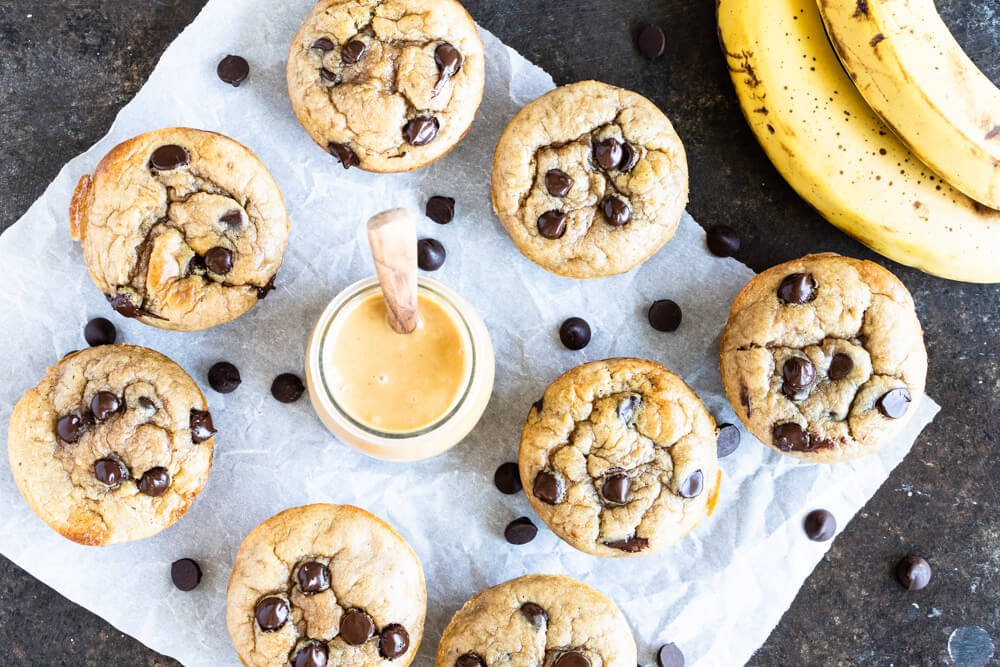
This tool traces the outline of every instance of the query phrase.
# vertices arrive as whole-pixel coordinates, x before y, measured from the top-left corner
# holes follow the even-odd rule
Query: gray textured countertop
[[[928,391],[944,408],[901,466],[837,540],[752,663],[761,665],[892,664],[950,664],[947,641],[957,626],[981,626],[1000,644],[1000,443],[1000,354],[1000,287],[961,285],[886,262],[914,293],[931,357]],[[573,4],[540,0],[465,0],[473,18],[553,75],[558,84],[592,77],[644,93],[670,115],[686,145],[691,171],[690,213],[703,224],[727,223],[742,232],[744,249],[736,256],[757,271],[811,251],[829,250],[860,257],[879,258],[829,225],[790,189],[764,156],[742,117],[715,37],[714,4],[708,0],[579,0]],[[163,50],[204,4],[203,0],[160,0],[148,4],[119,0],[74,0],[60,3],[31,0],[3,0],[0,15],[0,229],[19,218],[66,162],[106,133],[116,113],[142,85]],[[0,558],[0,642],[8,665],[173,665],[172,660],[159,656]],[[937,0],[939,10],[969,54],[993,80],[1000,83],[1000,4],[995,0]],[[900,556],[913,552],[924,554],[934,567],[934,579],[926,590],[908,594],[892,579],[891,568]],[[634,34],[647,21],[661,24],[669,37],[665,56],[652,65],[635,52]]]

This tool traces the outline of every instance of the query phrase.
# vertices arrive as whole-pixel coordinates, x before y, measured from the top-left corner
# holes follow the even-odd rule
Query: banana
[[[896,138],[867,105],[842,68],[826,36],[815,0],[716,0],[719,37],[743,111],[765,152],[792,187],[830,222],[882,255],[936,275],[968,282],[1000,282],[1000,211],[987,208],[943,182]]]
[[[1000,91],[971,61],[940,18],[932,0],[816,0],[830,39],[844,67],[869,105],[912,151],[941,177],[972,198],[993,209],[1000,209]]]

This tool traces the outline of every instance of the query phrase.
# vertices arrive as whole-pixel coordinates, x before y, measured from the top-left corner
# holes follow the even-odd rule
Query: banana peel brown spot
[[[878,34],[874,35],[870,42],[870,46],[875,49],[878,45],[878,44],[885,40],[884,34],[880,33],[876,33]]]
[[[994,138],[1000,136],[1000,125],[995,125],[985,134],[985,139],[989,140]]]
[[[867,17],[869,14],[869,10],[867,0],[857,0],[856,10],[852,16],[854,18]]]

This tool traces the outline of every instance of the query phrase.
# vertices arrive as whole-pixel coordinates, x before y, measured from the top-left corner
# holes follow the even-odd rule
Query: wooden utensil
[[[412,216],[406,209],[398,208],[381,212],[370,219],[367,224],[368,236],[377,275],[389,313],[388,320],[390,327],[398,333],[411,333],[418,325],[417,264],[417,244],[415,224]]]

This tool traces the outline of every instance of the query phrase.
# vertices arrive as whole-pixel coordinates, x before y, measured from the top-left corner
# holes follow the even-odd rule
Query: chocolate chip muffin
[[[102,345],[70,354],[52,368],[38,386],[26,392],[13,409],[8,432],[8,452],[14,480],[31,509],[60,534],[80,544],[102,546],[150,537],[171,525],[185,513],[206,482],[211,468],[215,429],[204,398],[197,385],[183,369],[157,351],[130,345]]]
[[[632,667],[637,664],[637,649],[626,619],[613,602],[585,584],[569,577],[536,574],[525,576],[485,589],[471,598],[453,617],[444,632],[438,648],[436,667],[535,667]]]
[[[348,505],[313,504],[284,511],[256,526],[240,547],[229,583],[226,609],[229,635],[243,665],[255,667],[290,665],[297,667],[320,667],[338,665],[355,667],[404,666],[411,664],[421,640],[426,609],[426,594],[421,566],[413,550],[391,527],[369,513]]]
[[[443,156],[467,133],[482,99],[485,79],[484,49],[473,20],[456,0],[319,0],[291,44],[287,66],[287,83],[292,106],[301,124],[318,145],[329,152],[345,169],[356,166],[373,172],[402,172],[419,168]]]
[[[220,134],[185,128],[167,128],[140,135],[113,148],[91,174],[81,177],[70,206],[71,236],[82,242],[84,257],[92,279],[118,313],[159,328],[189,331],[203,329],[232,320],[251,308],[274,287],[274,278],[282,260],[290,226],[280,190],[262,163],[246,147]]]
[[[720,483],[714,420],[698,397],[681,379],[655,362],[630,358],[619,358],[579,365],[556,380],[530,410],[522,433],[519,456],[520,475],[526,495],[539,516],[560,538],[581,551],[603,557],[641,556],[659,552],[679,541],[714,510]]]
[[[826,253],[808,256],[773,267],[752,279],[736,298],[722,339],[720,370],[727,397],[747,429],[768,446],[790,456],[816,462],[838,462],[868,455],[891,441],[913,415],[924,389],[928,360],[912,296],[891,272],[874,263]]]
[[[492,199],[495,212],[517,247],[528,258],[553,273],[574,278],[596,278],[626,272],[648,259],[674,235],[688,197],[688,174],[684,147],[667,117],[650,101],[636,93],[594,81],[584,81],[555,89],[522,108],[509,123],[496,148],[492,171]]]

